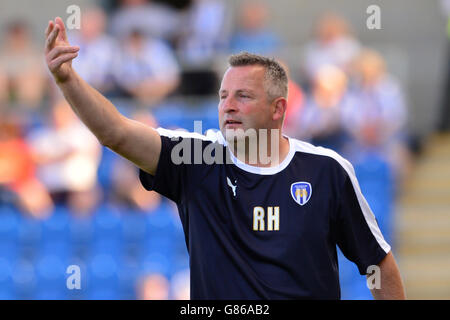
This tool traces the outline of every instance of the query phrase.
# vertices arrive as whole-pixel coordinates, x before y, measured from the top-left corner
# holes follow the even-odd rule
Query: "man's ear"
[[[282,119],[287,109],[287,99],[283,97],[278,97],[280,98],[275,99],[273,103],[274,107],[273,112],[273,120],[277,120]]]

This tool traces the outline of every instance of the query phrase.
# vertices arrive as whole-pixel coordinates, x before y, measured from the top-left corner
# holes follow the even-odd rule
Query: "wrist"
[[[68,83],[73,81],[75,78],[75,72],[73,69],[69,69],[71,70],[64,75],[65,76],[60,76],[54,75],[54,77],[55,81],[58,86],[64,85]]]

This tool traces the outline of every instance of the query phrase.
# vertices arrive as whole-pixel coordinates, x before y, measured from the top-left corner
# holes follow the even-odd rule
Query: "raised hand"
[[[54,21],[50,21],[46,30],[45,54],[47,66],[54,77],[56,82],[63,82],[68,79],[72,71],[72,59],[78,56],[79,46],[71,46],[68,41],[65,27],[61,18],[57,17]]]

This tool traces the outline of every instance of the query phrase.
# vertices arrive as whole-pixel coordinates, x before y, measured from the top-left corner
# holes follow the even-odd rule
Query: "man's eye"
[[[245,98],[249,98],[249,96],[242,94],[241,93],[240,97]]]

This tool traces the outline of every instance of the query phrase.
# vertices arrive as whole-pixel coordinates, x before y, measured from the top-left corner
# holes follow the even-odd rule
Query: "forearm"
[[[380,277],[380,285],[378,289],[377,288],[371,289],[372,294],[375,300],[406,300],[406,295],[401,277],[400,272],[393,256],[390,251],[388,254],[379,265],[380,271],[379,275]]]
[[[78,116],[103,145],[108,147],[120,155],[128,159],[147,172],[153,174],[156,170],[161,149],[161,139],[159,133],[150,127],[121,115],[112,103],[82,79],[72,68],[72,60],[78,56],[79,46],[70,46],[62,19],[58,17],[53,21],[49,21],[46,33],[45,53],[47,65],[57,84],[74,111]]]
[[[68,102],[74,111],[82,121],[93,133],[103,145],[110,147],[117,143],[120,138],[120,123],[124,121],[124,117],[120,114],[113,104],[95,89],[87,83],[73,70],[69,77],[63,82],[56,82]]]

